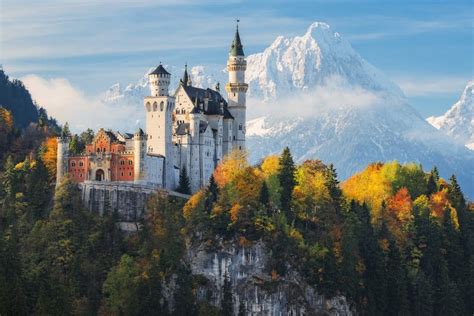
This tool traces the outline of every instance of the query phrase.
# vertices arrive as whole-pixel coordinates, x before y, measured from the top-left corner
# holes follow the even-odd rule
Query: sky
[[[400,1],[284,0],[261,1],[255,0],[101,0],[0,0],[0,63],[9,76],[22,79],[42,93],[40,104],[48,108],[49,94],[55,94],[56,104],[74,104],[74,98],[80,98],[85,104],[117,82],[125,84],[133,83],[142,77],[145,71],[161,62],[178,66],[187,63],[193,65],[225,64],[229,46],[233,36],[236,18],[240,19],[240,30],[246,54],[261,52],[279,35],[289,36],[302,35],[313,21],[324,21],[347,39],[359,54],[383,72],[403,89],[410,103],[425,117],[442,114],[458,99],[467,81],[474,78],[474,5],[472,1]],[[62,110],[57,105],[53,112]]]

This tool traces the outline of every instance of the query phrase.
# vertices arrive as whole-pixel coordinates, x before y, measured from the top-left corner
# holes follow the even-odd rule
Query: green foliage
[[[281,188],[280,195],[280,199],[282,210],[289,215],[290,213],[290,209],[293,189],[296,185],[295,174],[296,170],[294,162],[288,146],[283,151],[279,161],[280,168],[279,170],[278,177]]]
[[[181,170],[179,177],[179,184],[176,190],[178,192],[185,194],[191,194],[190,184],[189,181],[189,176],[188,178],[186,167],[183,167]]]

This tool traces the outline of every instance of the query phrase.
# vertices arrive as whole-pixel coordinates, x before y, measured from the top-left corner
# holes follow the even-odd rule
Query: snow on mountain
[[[378,70],[360,57],[346,40],[337,32],[333,32],[328,24],[320,22],[315,22],[309,27],[304,35],[291,38],[280,36],[266,49],[261,53],[248,56],[247,60],[248,64],[246,78],[249,84],[249,96],[260,99],[267,100],[286,96],[291,93],[303,91],[309,91],[316,86],[322,84],[327,77],[337,75],[342,77],[350,84],[356,84],[366,89],[387,91],[400,96],[404,96],[399,87],[392,83]]]
[[[426,170],[436,165],[445,178],[455,173],[469,197],[474,198],[474,153],[431,126],[408,104],[400,88],[360,56],[343,37],[324,23],[316,22],[311,25],[303,35],[289,38],[280,36],[264,51],[247,57],[246,79],[249,84],[247,107],[248,117],[259,117],[247,122],[247,144],[252,162],[256,162],[266,155],[280,153],[285,146],[289,146],[296,160],[319,159],[335,165],[341,180],[362,169],[371,162],[397,160],[401,162],[419,162]],[[145,75],[138,83],[123,88],[119,85],[112,86],[104,97],[104,102],[129,102],[141,109],[143,96],[149,93]],[[195,66],[190,71],[193,85],[203,87],[213,87],[216,82],[225,83],[227,75],[222,66]],[[184,69],[179,67],[167,66],[172,75],[172,88],[176,87]]]
[[[426,120],[436,128],[444,132],[448,135],[461,142],[474,151],[474,80],[470,80],[467,84],[460,98],[444,115],[437,117],[430,117]]]
[[[297,162],[316,158],[335,165],[341,180],[362,169],[371,162],[397,160],[401,162],[420,162],[426,170],[436,165],[445,177],[456,174],[469,196],[474,198],[474,154],[431,126],[409,105],[400,89],[353,50],[349,43],[325,23],[313,23],[304,35],[291,38],[279,37],[262,53],[249,56],[247,76],[252,97],[259,97],[263,102],[248,105],[249,109],[254,106],[260,108],[259,113],[267,113],[247,123],[247,143],[252,163],[269,154],[279,154],[284,146],[289,146]]]

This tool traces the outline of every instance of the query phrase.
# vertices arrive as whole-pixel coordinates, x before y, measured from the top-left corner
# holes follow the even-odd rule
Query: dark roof
[[[227,102],[218,91],[213,90],[209,88],[205,89],[189,86],[182,86],[188,96],[192,101],[195,105],[199,111],[207,115],[223,115],[227,118],[233,118],[227,110]],[[207,97],[207,109],[204,109],[204,104]],[[223,112],[221,106],[222,102]],[[193,108],[193,112],[195,111]]]
[[[135,135],[141,136],[145,136],[143,135],[145,134],[141,128],[137,128],[139,129],[135,132]]]
[[[110,130],[106,131],[104,129],[104,133],[110,138],[111,142],[118,142],[118,140],[115,134],[111,131]]]
[[[189,81],[189,76],[187,70],[187,64],[185,64],[185,70],[183,76],[183,77],[180,81],[181,84],[185,86],[187,86]]]
[[[184,135],[188,134],[189,127],[189,123],[181,123],[177,126],[176,130],[176,134],[179,135]]]
[[[166,69],[160,64],[154,71],[150,73],[150,75],[153,74],[161,74],[170,75],[170,73],[166,71]]]
[[[124,133],[123,136],[125,139],[129,139],[133,138],[133,134],[129,133]]]
[[[176,134],[179,135],[184,135],[189,134],[189,130],[190,124],[188,123],[181,123],[177,126],[176,130]],[[204,133],[209,125],[208,122],[202,121],[200,121],[199,130],[200,133]]]
[[[232,42],[229,54],[232,56],[244,56],[243,45],[242,45],[238,29],[238,27],[237,25],[236,31],[233,42]]]

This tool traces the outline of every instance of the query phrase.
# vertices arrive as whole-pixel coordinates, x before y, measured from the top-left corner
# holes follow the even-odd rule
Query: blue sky
[[[302,34],[313,21],[324,21],[345,37],[360,54],[402,87],[412,105],[424,116],[441,114],[456,101],[468,79],[474,78],[474,6],[472,1],[347,1],[329,0],[295,1],[183,0],[81,0],[0,0],[0,62],[11,77],[22,78],[33,74],[45,79],[64,79],[84,95],[95,95],[105,90],[115,82],[128,83],[137,81],[145,70],[161,61],[167,64],[181,65],[186,61],[191,64],[225,64],[228,49],[234,29],[234,20],[237,16],[241,21],[241,33],[247,54],[260,52],[279,35],[291,36]]]

